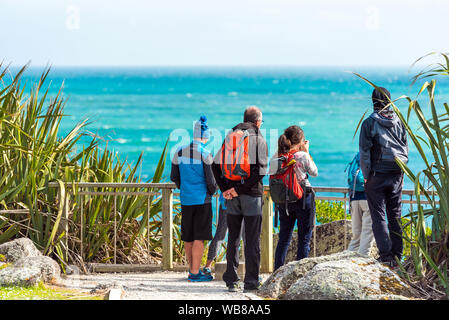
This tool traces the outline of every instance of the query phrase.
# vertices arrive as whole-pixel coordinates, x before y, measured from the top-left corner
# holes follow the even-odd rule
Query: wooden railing
[[[66,187],[74,187],[78,188],[77,194],[81,196],[110,195],[114,196],[114,203],[117,196],[130,195],[146,196],[159,195],[162,197],[162,268],[165,270],[173,270],[173,197],[180,194],[173,193],[176,188],[174,183],[67,183]],[[270,196],[268,186],[264,186],[264,200],[261,239],[261,272],[272,272],[274,264],[273,231],[273,203]],[[349,198],[349,188],[321,187],[314,187],[317,200],[340,201],[344,203],[344,208],[345,214],[344,219],[346,222],[347,205]],[[411,207],[417,202],[413,198],[414,193],[413,190],[403,190],[403,204],[409,203]],[[116,189],[135,188],[153,190],[159,190],[162,192],[139,191],[141,192],[121,191]],[[66,196],[63,215],[63,219],[69,220],[68,207],[68,202]],[[117,190],[98,192],[88,190],[93,188],[109,188]],[[83,224],[81,220],[81,232],[80,236],[81,250],[83,245],[82,241],[83,237]],[[314,225],[313,234],[314,248],[316,248],[316,237],[315,233],[316,229]],[[114,224],[114,242],[115,242],[117,233],[115,219]],[[116,242],[114,244],[114,265],[116,262]],[[58,187],[58,183],[50,183],[49,187]],[[324,193],[336,194],[338,196],[320,195]],[[347,247],[346,238],[344,236],[344,246]],[[73,191],[65,193],[70,196]],[[83,208],[80,208],[82,217]],[[65,230],[67,235],[69,230]],[[65,239],[66,244],[67,249],[67,239]],[[424,200],[420,203],[426,203]],[[113,218],[116,219],[116,213]],[[68,226],[68,222],[64,225]]]

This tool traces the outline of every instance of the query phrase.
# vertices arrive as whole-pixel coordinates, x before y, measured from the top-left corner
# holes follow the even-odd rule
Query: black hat
[[[379,110],[383,109],[390,103],[391,97],[390,92],[386,89],[382,87],[378,87],[373,90],[372,94],[372,98],[373,106],[374,110]]]

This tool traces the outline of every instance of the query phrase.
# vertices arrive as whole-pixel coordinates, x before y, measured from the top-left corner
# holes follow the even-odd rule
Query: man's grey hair
[[[246,108],[244,113],[244,117],[243,121],[246,122],[250,122],[255,123],[258,121],[262,120],[262,113],[260,109],[256,106],[250,106]]]

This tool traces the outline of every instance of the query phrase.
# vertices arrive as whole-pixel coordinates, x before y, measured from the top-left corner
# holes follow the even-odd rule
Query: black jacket
[[[249,139],[248,144],[250,163],[250,177],[243,182],[228,180],[223,176],[220,164],[222,160],[221,148],[214,157],[214,162],[212,165],[212,170],[216,181],[221,191],[224,192],[231,188],[235,188],[238,195],[244,194],[256,197],[263,195],[263,178],[266,174],[267,170],[268,152],[266,141],[255,124],[248,122],[237,124],[233,129],[248,130],[249,134]]]
[[[359,141],[360,163],[362,172],[365,179],[368,179],[370,172],[401,172],[400,168],[395,161],[396,156],[406,164],[408,161],[408,152],[407,133],[405,127],[395,113],[391,111],[384,116],[375,111],[362,123]]]

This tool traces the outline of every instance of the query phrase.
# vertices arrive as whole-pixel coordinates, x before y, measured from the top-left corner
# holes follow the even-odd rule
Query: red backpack
[[[244,180],[249,178],[250,174],[250,164],[248,148],[249,136],[249,131],[237,129],[227,135],[221,149],[222,156],[221,169],[223,177],[233,181],[240,181],[244,184]]]
[[[271,163],[270,166],[276,166],[276,172],[270,176],[269,180],[270,192],[273,202],[277,204],[295,202],[302,198],[304,194],[302,184],[295,171],[295,164],[294,153],[291,152],[277,156],[277,158],[272,160],[278,163]]]

